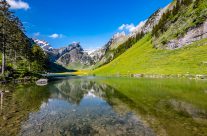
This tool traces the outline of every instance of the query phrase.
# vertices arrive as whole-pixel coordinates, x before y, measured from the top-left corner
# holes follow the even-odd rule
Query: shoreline
[[[41,78],[33,77],[29,77],[14,79],[0,80],[0,85],[10,83],[18,84],[31,82],[29,83],[35,83],[36,81],[44,77],[45,78],[49,80],[47,81],[50,81],[62,79],[67,77],[82,76],[84,77],[85,76],[104,77],[119,77],[138,78],[144,78],[161,79],[170,79],[174,78],[181,79],[205,80],[207,80],[207,75],[203,74],[194,74],[196,75],[190,74],[167,74],[169,75],[161,74],[111,74],[105,75],[87,74],[82,75],[84,74],[77,75],[79,74],[70,73],[66,72],[68,73],[53,73],[46,76],[41,77]]]
[[[92,74],[92,76],[101,77],[124,77],[139,78],[150,78],[155,79],[153,78],[159,79],[163,79],[176,78],[180,79],[184,78],[186,79],[201,80],[207,80],[207,75],[203,74],[194,74],[196,75],[190,74],[167,74],[169,75],[161,74],[116,74],[106,75],[108,74],[104,75],[100,75]]]
[[[31,82],[32,83],[39,79],[40,78],[35,77],[37,78],[22,78],[12,79],[0,80],[0,85],[5,84],[12,83],[17,84],[22,83],[26,83]]]

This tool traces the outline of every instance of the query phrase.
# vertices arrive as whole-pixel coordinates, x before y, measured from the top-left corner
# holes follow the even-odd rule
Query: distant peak
[[[53,50],[53,47],[47,42],[43,40],[35,39],[33,39],[34,42],[44,50],[46,51],[50,51]]]
[[[71,46],[72,45],[80,45],[80,42],[72,42]]]

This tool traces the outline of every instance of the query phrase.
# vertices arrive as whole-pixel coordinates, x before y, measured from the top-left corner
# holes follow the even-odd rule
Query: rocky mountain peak
[[[124,42],[125,42],[128,37],[126,33],[123,31],[124,32],[119,32],[113,35],[112,37],[104,47],[106,50],[109,49],[114,49],[118,47],[118,46]]]
[[[141,32],[141,31],[145,33],[151,32],[154,26],[157,25],[163,14],[168,10],[172,9],[173,5],[171,4],[167,5],[166,7],[162,8],[159,9],[146,20],[145,21],[141,21],[136,27],[133,32],[132,31],[129,35],[131,36],[129,37],[134,36],[136,35],[136,34]]]
[[[73,42],[73,43],[68,45],[68,47],[70,50],[75,49],[79,49],[80,51],[84,51],[80,44],[80,42]]]
[[[59,49],[58,48],[56,53],[57,57],[56,62],[60,64],[61,65],[65,66],[69,66],[69,68],[78,68],[76,67],[81,68],[87,66],[89,66],[93,64],[93,61],[89,54],[81,47],[80,42],[74,42],[70,44],[66,47],[64,47]]]
[[[73,42],[69,45],[74,46],[80,46],[80,42]]]

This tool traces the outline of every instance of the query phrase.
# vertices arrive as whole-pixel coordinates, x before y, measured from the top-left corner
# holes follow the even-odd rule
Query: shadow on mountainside
[[[49,67],[48,72],[56,73],[69,72],[77,72],[77,70],[68,69],[62,66],[55,63],[49,63],[48,67],[48,69]]]

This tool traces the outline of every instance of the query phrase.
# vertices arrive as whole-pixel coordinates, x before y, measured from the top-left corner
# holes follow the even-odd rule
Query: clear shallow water
[[[67,79],[52,82],[48,85],[43,87],[39,87],[35,85],[24,85],[16,87],[12,86],[2,87],[1,92],[0,135],[47,136],[56,135],[54,136],[63,135],[117,135],[130,136],[134,135],[143,136],[166,135],[182,136],[185,135],[207,135],[207,85],[205,81],[176,80],[172,79],[141,79],[119,78],[95,78],[87,77],[79,78],[75,77]]]

